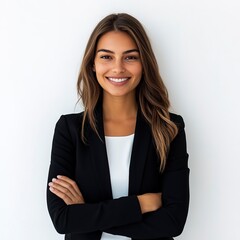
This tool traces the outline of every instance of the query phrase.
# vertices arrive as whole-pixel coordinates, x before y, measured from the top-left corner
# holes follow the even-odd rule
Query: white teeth
[[[110,81],[117,82],[117,83],[126,81],[127,80],[129,79],[127,78],[108,78]]]

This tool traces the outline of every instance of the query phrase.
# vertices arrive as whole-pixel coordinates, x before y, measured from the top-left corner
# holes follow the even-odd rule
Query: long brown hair
[[[165,166],[168,152],[171,142],[177,134],[178,130],[177,126],[170,119],[169,109],[170,104],[167,90],[161,78],[159,71],[157,62],[147,35],[141,23],[137,19],[126,13],[121,13],[119,14],[112,14],[107,16],[100,21],[95,28],[92,33],[87,44],[79,74],[77,85],[78,94],[85,108],[82,126],[82,139],[85,140],[84,135],[84,125],[87,117],[88,118],[90,125],[97,134],[96,120],[94,114],[94,110],[102,93],[102,89],[98,83],[93,69],[96,46],[101,36],[110,31],[122,31],[128,34],[135,42],[139,51],[144,73],[136,91],[136,96],[141,112],[151,127],[155,143],[157,152],[160,158],[160,170],[163,171]]]

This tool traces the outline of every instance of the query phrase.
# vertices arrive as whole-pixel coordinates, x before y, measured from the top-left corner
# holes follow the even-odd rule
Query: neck
[[[115,97],[104,95],[103,98],[103,113],[104,119],[111,120],[123,120],[131,118],[135,118],[137,113],[137,105],[135,97],[135,95],[128,96],[122,97]]]

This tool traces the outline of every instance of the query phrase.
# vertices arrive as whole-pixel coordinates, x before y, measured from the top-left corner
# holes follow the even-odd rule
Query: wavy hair
[[[121,31],[127,33],[135,42],[138,48],[143,69],[143,75],[141,81],[137,87],[136,96],[140,109],[143,115],[151,128],[152,133],[156,147],[157,153],[160,159],[160,172],[164,170],[171,141],[173,140],[177,133],[178,129],[174,122],[171,121],[169,111],[170,104],[167,90],[160,75],[158,65],[148,37],[141,23],[137,19],[130,15],[125,13],[120,13],[118,14],[111,14],[102,19],[96,26],[91,35],[88,41],[83,58],[77,83],[77,90],[79,98],[82,102],[85,109],[83,118],[81,136],[83,141],[85,142],[84,131],[84,126],[87,118],[88,119],[91,127],[98,135],[96,120],[94,114],[94,110],[98,101],[102,95],[102,89],[96,79],[96,76],[93,69],[96,47],[99,39],[106,33],[112,31]]]

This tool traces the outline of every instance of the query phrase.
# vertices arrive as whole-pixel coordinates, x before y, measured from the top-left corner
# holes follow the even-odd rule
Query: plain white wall
[[[168,88],[174,112],[181,114],[185,118],[191,174],[191,201],[188,219],[183,233],[177,240],[213,240],[240,239],[238,232],[240,224],[239,216],[240,212],[239,174],[240,114],[239,108],[240,96],[239,92],[240,84],[240,45],[239,14],[240,2],[236,0],[204,0],[200,1],[186,0],[123,0],[119,1],[105,0],[88,1],[72,0],[0,0],[0,108],[0,146],[1,150],[0,187],[0,238],[5,240],[48,239],[64,239],[54,229],[47,211],[45,193],[46,189],[52,137],[55,124],[61,114],[80,111],[80,107],[75,108],[77,97],[75,88],[79,67],[86,42],[95,24],[104,16],[113,12],[127,12],[137,17],[146,28],[157,56],[162,76]]]

